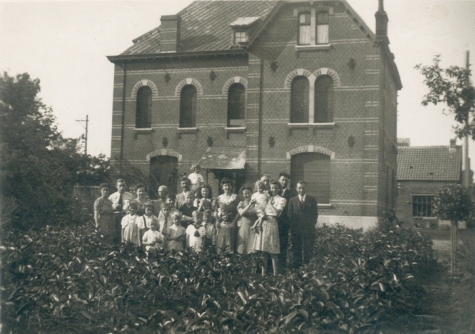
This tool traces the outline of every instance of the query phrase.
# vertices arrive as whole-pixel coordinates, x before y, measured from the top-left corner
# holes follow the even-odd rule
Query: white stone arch
[[[203,95],[203,90],[202,86],[198,80],[193,78],[186,78],[178,83],[175,90],[175,96],[178,97],[179,97],[184,86],[189,85],[194,85],[197,91],[197,95]]]
[[[291,160],[291,156],[302,153],[320,153],[329,156],[330,156],[331,161],[335,159],[335,152],[332,151],[324,147],[315,145],[307,145],[303,146],[300,146],[293,149],[287,152],[286,155],[287,160]]]
[[[319,68],[313,73],[315,77],[315,81],[319,76],[326,75],[330,76],[333,80],[334,89],[335,88],[341,87],[341,81],[339,76],[337,72],[330,68]]]
[[[311,86],[313,86],[316,78],[314,74],[313,74],[309,71],[305,69],[296,69],[288,74],[284,82],[284,88],[287,89],[291,89],[291,85],[294,78],[298,76],[303,76],[307,77]]]
[[[227,80],[223,86],[222,91],[222,95],[227,97],[230,86],[235,83],[239,83],[243,85],[247,91],[248,85],[248,80],[245,78],[239,76],[235,76]]]
[[[158,90],[156,86],[151,80],[147,79],[142,79],[136,83],[132,89],[131,97],[134,98],[138,97],[137,96],[137,93],[140,88],[144,86],[147,86],[151,88],[152,92],[152,97],[154,98],[158,98]]]
[[[177,161],[180,162],[182,161],[182,155],[172,149],[160,149],[151,152],[146,155],[146,161],[148,161],[148,162],[153,158],[159,156],[170,156],[175,157],[179,160]]]

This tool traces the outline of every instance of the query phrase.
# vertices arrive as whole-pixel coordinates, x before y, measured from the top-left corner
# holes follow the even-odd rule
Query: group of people
[[[253,185],[244,185],[237,194],[233,192],[233,182],[227,178],[222,179],[220,184],[223,194],[213,198],[211,186],[205,184],[197,166],[194,172],[181,180],[182,192],[176,195],[169,193],[167,186],[161,185],[158,189],[158,198],[154,200],[148,198],[145,186],[140,184],[135,187],[136,195],[126,192],[126,181],[120,178],[116,183],[117,192],[110,194],[110,185],[100,184],[101,197],[94,202],[94,216],[97,228],[108,242],[129,242],[145,248],[146,251],[162,248],[167,249],[184,250],[186,246],[199,253],[206,245],[214,247],[217,253],[237,252],[241,254],[248,254],[260,252],[270,259],[275,276],[279,273],[279,262],[282,268],[286,268],[287,252],[289,245],[289,234],[292,246],[293,266],[298,267],[304,263],[308,263],[313,254],[315,238],[315,226],[318,215],[316,198],[306,194],[306,181],[297,181],[296,192],[289,189],[290,177],[286,172],[280,173],[278,179],[273,181],[269,175],[264,175]],[[262,273],[266,274],[269,261],[265,259]]]

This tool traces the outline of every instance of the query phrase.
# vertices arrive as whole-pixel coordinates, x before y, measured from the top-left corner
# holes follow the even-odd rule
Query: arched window
[[[314,122],[319,123],[332,122],[333,120],[333,81],[331,77],[327,75],[323,75],[318,77],[315,86],[315,105]]]
[[[227,127],[240,127],[244,126],[245,114],[245,87],[239,83],[235,83],[230,86],[228,93],[228,116]]]
[[[298,76],[293,79],[291,86],[291,102],[290,123],[309,123],[309,82],[306,76]]]
[[[152,90],[149,86],[144,86],[139,89],[137,93],[136,108],[136,128],[151,128],[152,99]]]
[[[317,203],[324,204],[330,204],[331,186],[331,169],[330,156],[319,153],[302,153],[291,156],[291,173],[292,187],[295,187],[298,180],[305,180],[307,183],[307,193],[316,197]]]
[[[197,92],[196,88],[192,85],[185,85],[181,91],[180,104],[179,128],[196,127],[196,100]]]

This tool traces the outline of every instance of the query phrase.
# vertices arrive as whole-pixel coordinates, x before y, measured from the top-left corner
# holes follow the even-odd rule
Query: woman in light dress
[[[102,183],[99,187],[101,193],[101,197],[97,198],[94,204],[94,217],[96,225],[96,229],[102,234],[106,242],[111,243],[114,241],[115,233],[115,222],[113,214],[112,202],[108,199],[110,191],[110,187],[107,183]]]
[[[274,275],[278,274],[278,255],[280,252],[280,247],[278,221],[277,219],[280,215],[286,204],[286,200],[277,194],[281,191],[281,184],[273,180],[270,185],[269,197],[264,210],[257,209],[258,221],[263,222],[256,229],[256,234],[254,240],[254,250],[263,252],[264,256],[264,261],[262,269],[262,274],[265,275],[267,271],[268,256],[270,256],[272,263]]]

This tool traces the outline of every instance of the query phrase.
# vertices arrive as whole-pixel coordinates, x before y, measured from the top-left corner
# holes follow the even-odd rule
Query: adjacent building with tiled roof
[[[397,180],[398,184],[397,213],[399,220],[412,226],[417,225],[437,224],[437,219],[434,215],[432,209],[432,201],[435,194],[444,187],[448,185],[461,183],[462,167],[462,150],[461,146],[457,146],[455,139],[450,141],[450,146],[440,146],[410,147],[408,138],[404,140],[399,140],[398,154],[397,163],[398,161]]]
[[[388,19],[382,0],[374,1],[376,27],[375,34],[345,0],[331,1],[228,1],[196,1],[175,15],[162,16],[160,26],[135,39],[132,46],[119,55],[107,57],[115,65],[112,142],[112,160],[118,174],[131,178],[130,165],[149,177],[151,190],[155,191],[158,184],[168,184],[172,191],[180,191],[176,185],[193,164],[200,163],[205,167],[203,173],[215,194],[219,193],[219,180],[226,176],[234,178],[236,190],[245,182],[252,183],[262,174],[269,174],[275,179],[282,170],[290,173],[292,188],[299,179],[307,180],[309,193],[316,196],[319,203],[319,223],[341,223],[364,228],[374,226],[383,212],[395,205],[397,159],[396,154],[397,92],[402,86],[387,35]]]

